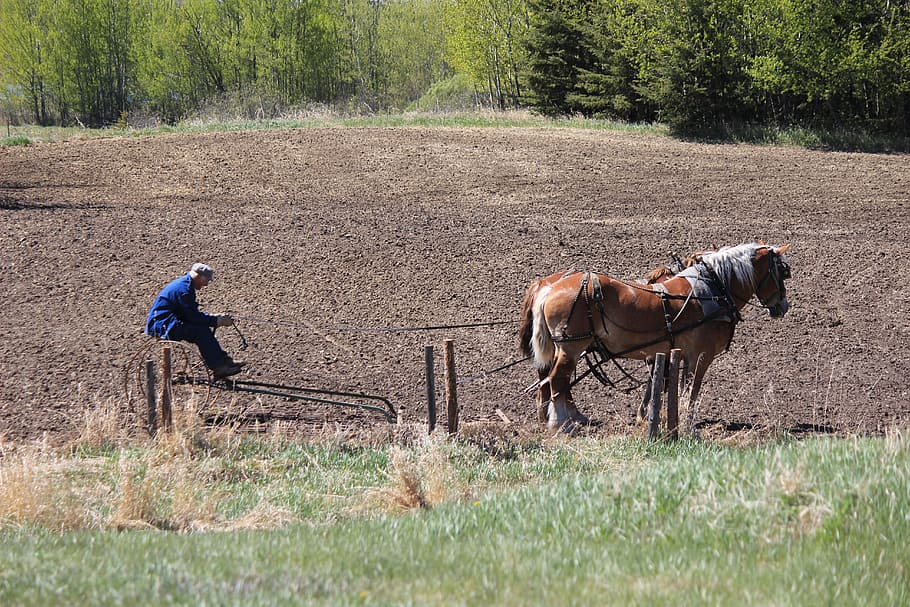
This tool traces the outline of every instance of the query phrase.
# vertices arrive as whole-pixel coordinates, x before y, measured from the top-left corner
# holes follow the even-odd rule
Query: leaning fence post
[[[669,369],[667,391],[667,430],[668,436],[672,439],[678,439],[678,407],[679,385],[680,366],[682,358],[682,352],[679,348],[670,350]]]
[[[428,433],[432,433],[435,429],[436,421],[435,381],[434,378],[434,358],[432,345],[426,345],[424,350],[425,358],[426,392],[428,412]]]
[[[153,360],[145,360],[146,380],[147,416],[147,425],[149,434],[154,437],[157,432],[157,407],[155,387],[155,364]]]
[[[161,403],[162,425],[165,431],[168,432],[172,430],[172,352],[171,346],[162,346],[162,392]]]
[[[649,414],[649,427],[648,438],[652,440],[658,438],[659,434],[660,412],[662,395],[664,383],[664,374],[666,366],[666,355],[662,352],[655,355],[655,359],[652,378],[652,384]]]
[[[444,339],[445,386],[445,397],[447,409],[447,414],[448,430],[449,434],[457,434],[459,418],[456,388],[457,380],[455,364],[454,341],[451,339]]]

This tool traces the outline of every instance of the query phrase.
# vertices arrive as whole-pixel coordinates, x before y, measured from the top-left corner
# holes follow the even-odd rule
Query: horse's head
[[[789,305],[786,295],[785,280],[791,277],[790,268],[785,256],[791,246],[787,244],[780,247],[767,246],[757,251],[755,261],[756,269],[761,273],[761,267],[766,267],[763,277],[758,283],[756,290],[756,295],[762,305],[768,309],[772,317],[783,317],[789,309]]]

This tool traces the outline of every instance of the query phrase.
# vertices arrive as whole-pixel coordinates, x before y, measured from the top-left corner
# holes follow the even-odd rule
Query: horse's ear
[[[759,239],[757,243],[758,244],[762,246],[765,246],[767,243],[763,240],[765,239]]]
[[[776,251],[777,254],[783,254],[787,253],[790,249],[792,245],[788,243],[777,248]]]

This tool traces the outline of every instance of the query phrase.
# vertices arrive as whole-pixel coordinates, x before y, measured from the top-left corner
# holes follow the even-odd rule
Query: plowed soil
[[[773,320],[759,307],[748,307],[730,349],[710,367],[694,422],[708,436],[750,431],[876,433],[910,422],[908,286],[910,282],[910,162],[906,156],[683,142],[655,136],[581,130],[468,128],[314,129],[91,139],[0,150],[0,440],[67,439],[79,432],[85,410],[111,405],[122,413],[121,422],[141,433],[142,404],[125,396],[122,369],[145,340],[141,333],[147,309],[162,286],[200,260],[215,267],[215,280],[199,297],[203,310],[234,313],[250,347],[241,353],[239,336],[227,327],[218,331],[224,347],[249,364],[239,379],[304,387],[361,392],[387,397],[413,423],[427,419],[424,346],[435,345],[436,393],[443,398],[442,343],[448,337],[455,342],[461,422],[536,428],[533,397],[522,392],[536,377],[528,361],[484,374],[519,358],[516,339],[519,303],[530,280],[567,268],[592,269],[631,280],[668,261],[668,254],[762,239],[773,244],[792,243],[789,315]],[[283,423],[302,432],[367,430],[387,423],[374,412],[277,398],[222,393],[212,406]],[[577,404],[595,423],[581,432],[599,435],[638,433],[634,412],[640,396],[606,388],[589,377],[576,386]]]

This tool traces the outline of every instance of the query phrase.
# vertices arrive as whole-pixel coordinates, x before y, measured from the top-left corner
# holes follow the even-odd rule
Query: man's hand
[[[223,315],[218,315],[217,320],[217,326],[220,327],[226,326],[230,326],[234,324],[234,320],[230,315],[226,314],[221,314]]]

